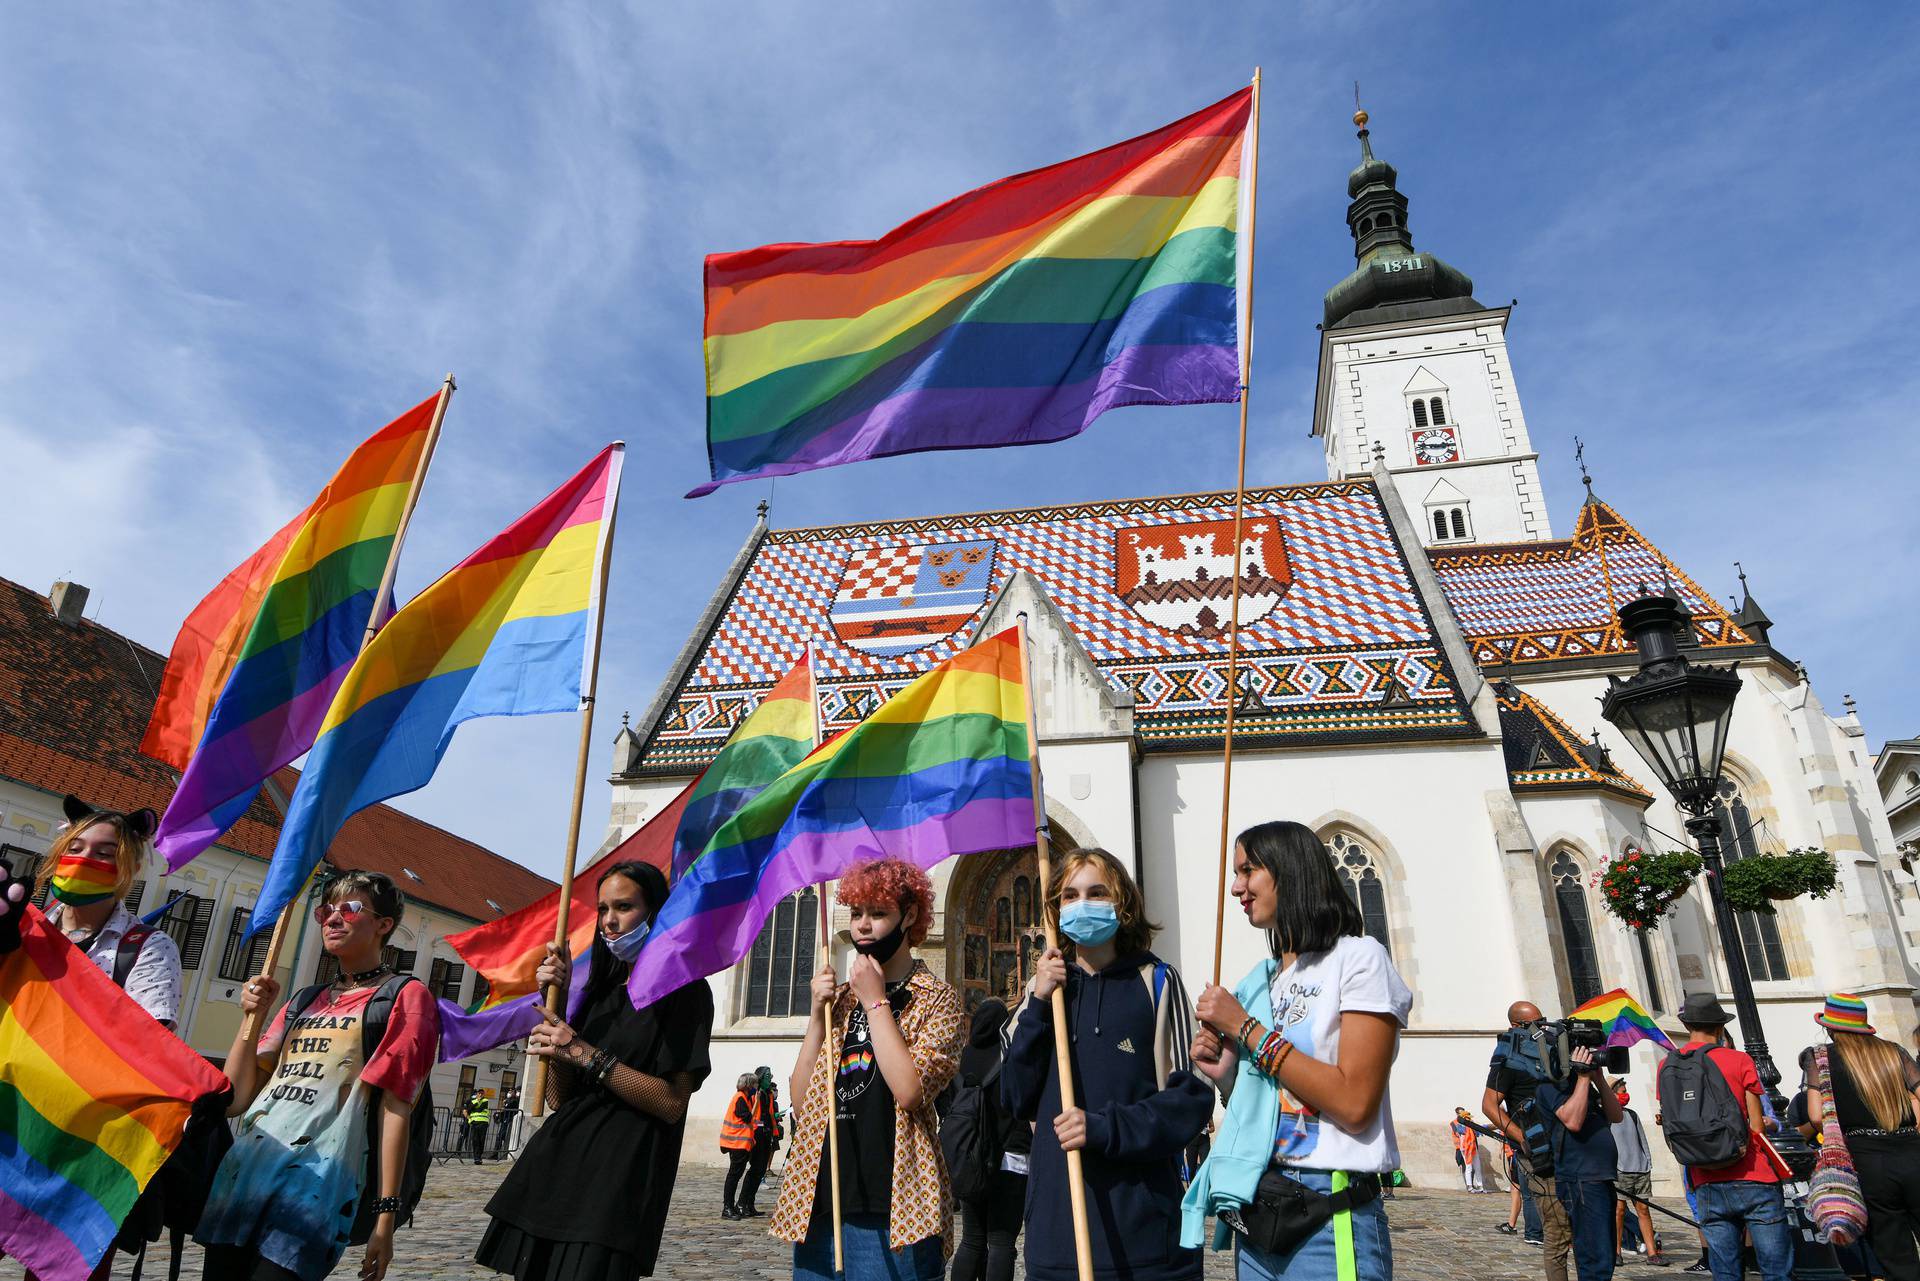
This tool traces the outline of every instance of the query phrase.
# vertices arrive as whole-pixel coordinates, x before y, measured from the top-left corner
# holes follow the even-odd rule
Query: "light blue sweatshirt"
[[[1181,1245],[1189,1248],[1203,1244],[1206,1216],[1227,1208],[1239,1209],[1252,1202],[1260,1180],[1272,1159],[1280,1109],[1278,1084],[1259,1071],[1249,1054],[1241,1053],[1234,1085],[1224,1118],[1206,1160],[1195,1175],[1182,1200]],[[1254,967],[1237,985],[1234,995],[1249,1014],[1269,1028],[1273,1022],[1271,984],[1278,963],[1270,957]],[[1217,1220],[1211,1248],[1222,1249],[1230,1242],[1231,1228]]]

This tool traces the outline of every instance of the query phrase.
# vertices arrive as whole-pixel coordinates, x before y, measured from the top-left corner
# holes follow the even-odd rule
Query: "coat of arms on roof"
[[[877,657],[894,657],[944,641],[974,617],[990,595],[994,579],[997,540],[988,538],[939,543],[886,546],[851,550],[828,613],[835,636],[852,648]]]
[[[1115,593],[1134,613],[1154,625],[1174,633],[1209,640],[1223,639],[1228,633],[1234,568],[1233,523],[1230,519],[1124,528],[1115,531]],[[1239,616],[1242,628],[1269,615],[1292,586],[1293,573],[1280,523],[1272,516],[1256,516],[1243,521]]]

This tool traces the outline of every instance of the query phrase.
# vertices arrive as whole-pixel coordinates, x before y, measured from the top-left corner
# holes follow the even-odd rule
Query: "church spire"
[[[1357,318],[1353,323],[1482,309],[1471,297],[1472,279],[1430,253],[1416,253],[1408,226],[1408,198],[1397,189],[1397,170],[1374,154],[1371,144],[1368,113],[1362,109],[1353,114],[1361,149],[1361,163],[1349,173],[1347,224],[1353,241],[1357,269],[1325,296],[1325,328],[1331,328],[1360,312],[1390,307],[1395,310]]]

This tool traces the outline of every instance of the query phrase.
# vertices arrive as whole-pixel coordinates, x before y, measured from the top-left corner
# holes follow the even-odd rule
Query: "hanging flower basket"
[[[1834,857],[1822,848],[1793,849],[1783,855],[1762,854],[1727,863],[1720,877],[1727,904],[1736,910],[1772,915],[1776,912],[1775,902],[1802,897],[1825,899],[1837,885],[1837,870]]]
[[[1612,860],[1593,878],[1606,909],[1625,925],[1640,931],[1654,929],[1695,881],[1703,866],[1698,854],[1684,849],[1650,853],[1631,849]]]

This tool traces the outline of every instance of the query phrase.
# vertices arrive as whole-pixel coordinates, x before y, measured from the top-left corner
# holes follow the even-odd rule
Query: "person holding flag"
[[[650,941],[654,921],[668,896],[665,874],[649,863],[625,862],[609,868],[599,877],[596,932],[585,959],[585,980],[565,1022],[550,1016],[529,1034],[529,1053],[548,1062],[547,1097],[557,1108],[531,1139],[486,1208],[491,1220],[474,1256],[479,1264],[523,1281],[625,1281],[653,1274],[680,1159],[688,1101],[712,1070],[708,1050],[713,1018],[712,990],[704,982],[691,983],[642,1008],[635,1008],[626,994],[633,959]],[[552,944],[538,975],[540,986],[572,991],[575,966],[558,946]]]
[[[854,957],[844,986],[829,964],[812,981],[813,1009],[790,1082],[795,1135],[771,1228],[772,1236],[792,1243],[794,1281],[832,1281],[836,1277],[832,1171],[823,1157],[827,1124],[838,1128],[845,1281],[938,1281],[944,1274],[955,1206],[940,1146],[934,1100],[957,1073],[966,1024],[959,995],[915,958],[911,948],[925,939],[933,923],[933,890],[927,872],[899,858],[863,862],[845,873],[838,886],[838,901],[849,908]],[[837,1055],[823,1054],[831,1020]]]

